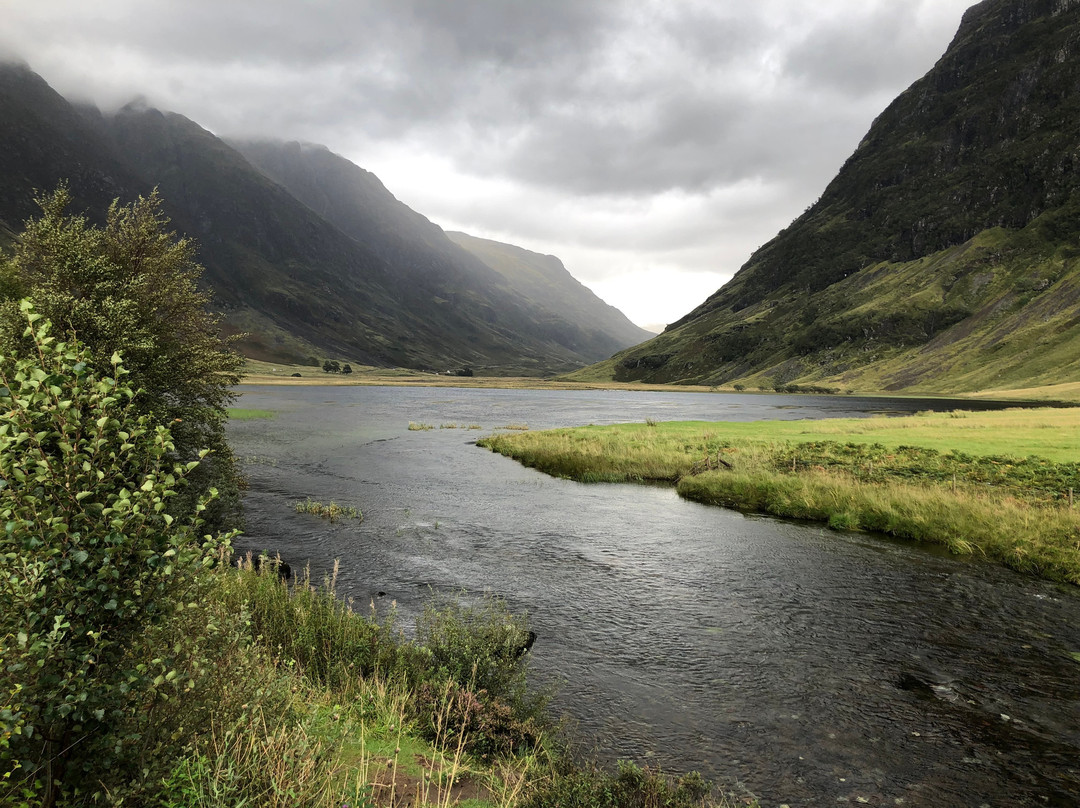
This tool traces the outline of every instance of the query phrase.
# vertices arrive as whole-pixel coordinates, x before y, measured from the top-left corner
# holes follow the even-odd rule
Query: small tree
[[[93,790],[93,774],[124,758],[126,748],[139,743],[138,733],[116,731],[129,723],[133,703],[146,704],[146,691],[176,692],[184,677],[169,661],[176,649],[162,648],[151,664],[130,655],[132,646],[195,598],[193,589],[217,544],[208,537],[198,538],[199,516],[174,520],[166,504],[199,462],[176,463],[170,429],[137,412],[136,399],[118,354],[110,358],[111,375],[95,373],[89,351],[77,342],[61,343],[49,336],[50,325],[23,300],[27,356],[0,355],[0,577],[0,703],[0,732],[8,748],[0,748],[0,780],[38,784],[43,806],[51,806],[74,789]]]
[[[226,408],[233,398],[243,360],[219,335],[219,321],[206,309],[210,298],[196,286],[203,269],[196,261],[194,243],[169,231],[157,191],[125,207],[114,202],[108,210],[104,227],[95,227],[83,217],[66,213],[72,198],[63,185],[55,192],[37,197],[42,216],[28,221],[12,256],[0,273],[17,291],[0,312],[0,351],[14,348],[21,333],[17,308],[19,296],[33,298],[37,312],[48,318],[61,333],[78,335],[95,367],[107,367],[114,353],[122,353],[130,386],[141,391],[134,404],[135,412],[152,416],[155,423],[169,426],[178,457],[193,461],[200,449],[210,448],[214,453],[194,474],[187,490],[173,502],[174,516],[191,509],[201,495],[214,486],[226,495],[215,506],[215,520],[226,522],[238,513],[239,473],[225,439]]]
[[[344,374],[351,374],[353,371],[350,364],[346,363],[342,368],[341,372]]]

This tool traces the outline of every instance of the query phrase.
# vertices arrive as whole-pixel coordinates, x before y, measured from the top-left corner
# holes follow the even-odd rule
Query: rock
[[[248,558],[252,569],[256,571],[260,571],[265,563],[270,568],[275,569],[279,578],[284,581],[289,580],[292,576],[291,565],[281,559],[280,555],[276,555],[272,557],[266,554],[260,554],[256,555],[248,553]],[[243,559],[238,559],[238,565],[242,565],[247,562]]]
[[[521,657],[532,648],[537,638],[537,634],[533,631],[529,630],[526,636],[525,642],[516,649],[514,655],[516,659]]]

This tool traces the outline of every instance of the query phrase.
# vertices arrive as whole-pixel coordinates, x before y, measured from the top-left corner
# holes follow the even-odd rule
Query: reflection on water
[[[1080,600],[1076,592],[903,543],[730,512],[682,501],[670,489],[623,485],[584,485],[548,477],[469,444],[498,426],[526,423],[530,428],[643,420],[812,418],[949,408],[939,402],[844,398],[601,391],[451,390],[355,387],[349,388],[244,388],[243,405],[276,410],[275,419],[232,423],[229,434],[249,476],[247,548],[279,550],[292,564],[309,560],[317,574],[341,559],[341,588],[361,601],[395,602],[409,619],[433,592],[497,593],[528,614],[539,637],[531,664],[539,678],[561,683],[558,704],[609,757],[632,757],[679,771],[697,769],[729,786],[736,780],[761,796],[763,806],[851,803],[940,806],[1080,804],[1080,662]],[[333,525],[292,512],[292,503],[307,496],[360,506],[366,519]],[[449,423],[483,425],[484,431],[437,428]],[[434,430],[410,432],[409,421],[434,424]]]

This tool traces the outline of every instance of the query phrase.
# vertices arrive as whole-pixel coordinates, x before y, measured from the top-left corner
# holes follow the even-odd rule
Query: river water
[[[738,420],[823,418],[952,408],[942,401],[613,391],[545,391],[364,387],[244,387],[239,406],[274,410],[275,418],[231,423],[229,437],[251,481],[246,498],[248,530],[239,547],[277,551],[294,566],[308,562],[319,577],[340,559],[339,590],[363,604],[395,604],[407,623],[435,593],[500,594],[515,611],[526,611],[538,636],[529,667],[539,681],[560,684],[556,704],[607,760],[623,757],[677,771],[698,770],[724,787],[752,791],[765,807],[852,804],[926,806],[1080,805],[1080,594],[981,562],[960,560],[914,544],[738,513],[683,501],[670,488],[570,482],[546,476],[474,445],[476,438],[513,424],[531,428],[674,419]],[[361,507],[364,521],[328,522],[294,512],[293,504],[307,497]],[[431,431],[409,431],[409,421],[433,424]],[[481,425],[481,430],[438,428],[442,424]]]

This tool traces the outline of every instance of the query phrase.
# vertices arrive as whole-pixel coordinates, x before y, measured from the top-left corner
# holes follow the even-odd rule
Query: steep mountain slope
[[[229,141],[258,169],[288,190],[292,195],[356,241],[373,247],[380,256],[408,275],[410,283],[428,288],[431,294],[443,298],[470,294],[490,307],[518,334],[528,334],[593,362],[649,337],[648,333],[636,328],[620,313],[605,304],[563,270],[564,277],[549,272],[548,279],[562,284],[564,294],[548,294],[541,285],[515,282],[516,273],[506,273],[454,242],[443,230],[396,199],[375,176],[321,145],[259,141]],[[597,322],[594,317],[602,308],[614,313]]]
[[[22,230],[22,223],[39,210],[32,199],[35,191],[52,189],[62,177],[69,183],[73,194],[88,208],[97,211],[100,219],[114,197],[142,189],[140,181],[114,154],[111,145],[96,125],[93,114],[74,106],[59,95],[40,77],[23,64],[0,63],[0,238],[9,239]]]
[[[1080,4],[1072,0],[986,0],[968,10],[953,42],[934,68],[885,110],[816,204],[750,258],[732,281],[654,340],[623,353],[587,373],[625,379],[716,383],[738,380],[760,385],[827,380],[836,386],[965,390],[1080,377],[1080,263],[1080,126]]]
[[[351,200],[344,191],[319,211],[250,163],[239,151],[183,116],[132,104],[111,115],[69,104],[26,66],[0,64],[0,249],[9,242],[34,212],[33,192],[69,181],[77,209],[99,219],[114,197],[125,201],[159,186],[174,227],[197,241],[205,279],[231,328],[251,333],[242,347],[253,356],[283,361],[330,355],[369,363],[435,369],[469,366],[495,373],[545,374],[573,369],[611,352],[582,341],[578,328],[518,295],[500,275],[448,240],[440,229],[396,201],[374,177],[343,160],[350,178],[366,176],[371,191]]]
[[[511,303],[485,297],[479,284],[471,288],[450,281],[442,285],[426,283],[394,240],[354,240],[257,170],[240,153],[182,116],[150,110],[122,110],[112,122],[118,149],[128,155],[143,176],[154,177],[166,199],[184,212],[178,219],[184,230],[198,237],[210,284],[225,304],[242,305],[286,332],[365,361],[420,367],[529,364],[538,369],[574,363],[573,353],[517,327],[527,317]]]
[[[655,335],[633,324],[622,312],[602,300],[570,274],[558,257],[533,252],[517,246],[475,237],[461,232],[447,232],[449,239],[474,255],[501,275],[517,294],[561,315],[587,333],[590,341],[598,345],[604,358],[629,345],[635,345]]]

